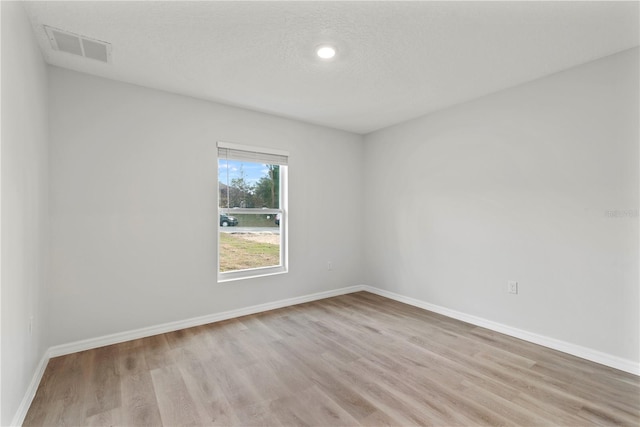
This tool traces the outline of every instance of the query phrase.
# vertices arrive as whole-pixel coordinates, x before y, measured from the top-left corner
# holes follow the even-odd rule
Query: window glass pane
[[[286,166],[264,163],[266,159],[259,159],[254,163],[250,159],[236,160],[220,156],[218,161],[219,221],[219,273],[247,272],[248,275],[224,277],[250,277],[255,274],[250,270],[276,268],[284,267],[284,250],[280,219],[283,215],[277,211],[281,209],[280,203],[281,173],[286,176]],[[262,274],[261,270],[256,270],[256,274]]]
[[[281,265],[281,239],[279,214],[265,214],[261,213],[251,214],[234,214],[230,212],[220,214],[219,252],[220,272],[224,272],[276,266]]]
[[[280,186],[280,165],[248,162],[221,158],[218,162],[219,200],[219,208],[279,208]]]

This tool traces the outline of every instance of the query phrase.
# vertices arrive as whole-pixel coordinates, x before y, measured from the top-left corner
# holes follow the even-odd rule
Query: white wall
[[[22,4],[3,1],[1,5],[2,73],[1,191],[1,293],[1,408],[0,425],[8,425],[17,411],[45,349],[45,315],[46,251],[48,247],[48,199],[47,194],[48,156],[47,83],[46,68]],[[33,335],[28,332],[29,319],[34,316]]]
[[[362,268],[360,215],[362,203],[362,136],[94,77],[53,67],[49,69],[50,99],[52,250],[51,331],[49,345],[56,345],[128,330],[359,284]],[[218,140],[290,151],[289,178],[289,268],[289,274],[220,284],[216,284],[217,174],[216,144]],[[334,262],[334,271],[325,269],[328,259]]]
[[[365,227],[365,262],[368,284],[426,302],[633,361],[639,362],[638,216],[638,49],[634,49],[449,109],[368,135],[365,140],[365,205],[369,214]],[[505,293],[507,280],[518,280],[520,292],[517,296]],[[624,217],[607,217],[607,211],[636,210]]]

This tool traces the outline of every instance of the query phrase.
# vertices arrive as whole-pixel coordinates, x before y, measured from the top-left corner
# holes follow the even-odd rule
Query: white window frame
[[[219,213],[232,214],[280,214],[280,263],[276,266],[262,267],[224,272],[220,272],[220,225],[216,215],[217,233],[217,277],[218,283],[227,282],[251,278],[288,273],[288,247],[287,243],[288,221],[288,164],[280,164],[279,176],[280,180],[279,187],[279,209],[247,208],[219,208],[220,202],[219,179],[216,184],[217,204]],[[269,162],[269,156],[289,157],[289,152],[268,148],[218,141],[216,155],[216,169],[218,169],[219,161],[225,157],[220,157],[219,149],[237,150],[246,153],[247,157],[239,159],[256,163],[275,164]],[[228,159],[239,160],[232,157]]]

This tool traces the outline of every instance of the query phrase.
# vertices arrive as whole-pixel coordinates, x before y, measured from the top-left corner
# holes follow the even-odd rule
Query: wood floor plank
[[[96,426],[118,426],[123,424],[121,417],[123,413],[116,408],[101,412],[86,418],[86,425],[91,427]]]
[[[269,403],[269,409],[277,419],[279,424],[285,426],[289,426],[310,427],[311,425],[309,418],[304,410],[301,401],[294,395],[274,400]]]
[[[91,356],[91,371],[90,376],[87,382],[87,389],[85,397],[86,406],[85,417],[91,417],[97,414],[120,407],[121,403],[120,379],[118,363],[118,346],[107,346],[96,349],[91,352],[84,353]]]
[[[158,369],[175,363],[170,354],[171,347],[169,345],[165,334],[161,334],[142,339],[139,343],[140,344],[145,357],[146,363],[149,369]]]
[[[199,357],[201,353],[192,351],[188,349],[184,348],[175,357],[180,361],[177,365],[189,393],[192,397],[197,410],[201,414],[201,418],[206,425],[220,425],[224,426],[228,425],[237,424],[237,419],[233,417],[233,411],[222,391],[217,385],[203,365]]]
[[[119,364],[121,376],[121,399],[122,405],[120,409],[122,424],[132,426],[154,426],[161,425],[161,420],[150,371],[146,362],[144,352],[138,348],[139,351],[121,352],[119,360]]]
[[[358,424],[357,420],[341,405],[318,386],[313,386],[306,389],[302,392],[295,395],[300,405],[296,407],[299,417],[310,421],[310,425],[317,426],[352,426]]]
[[[311,377],[311,381],[326,393],[332,396],[333,400],[352,416],[356,419],[361,419],[376,411],[375,407],[349,385],[342,383],[340,380],[322,360],[316,347],[307,343],[302,338],[297,338],[295,342],[291,344],[287,343],[276,343],[275,345],[285,354],[290,356],[289,359],[294,366],[298,366],[302,370],[308,372]]]
[[[36,407],[33,418],[30,417],[29,411],[22,425],[51,425],[68,426],[81,425],[84,421],[84,412],[86,404],[85,397],[85,392],[88,386],[86,379],[86,370],[87,360],[93,355],[89,352],[81,352],[62,357],[53,359],[52,368],[49,374],[45,373],[46,380],[40,385],[38,392],[42,389],[42,394],[45,404],[40,408]]]
[[[141,339],[51,359],[25,419],[24,426],[163,426],[210,425],[239,426],[490,426],[567,426],[640,425],[640,381],[639,377],[372,294],[360,292]]]
[[[176,366],[172,365],[161,368],[152,370],[151,375],[156,398],[158,403],[158,407],[163,425],[174,425],[191,426],[204,424],[194,402],[194,401],[187,389],[181,374]]]

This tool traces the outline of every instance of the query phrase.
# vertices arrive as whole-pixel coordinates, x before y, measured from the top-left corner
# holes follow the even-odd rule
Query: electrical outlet
[[[333,263],[330,261],[328,261],[327,264],[327,269],[328,271],[332,271],[333,269]]]
[[[507,288],[507,292],[511,294],[518,294],[518,285],[517,281],[508,281]]]

